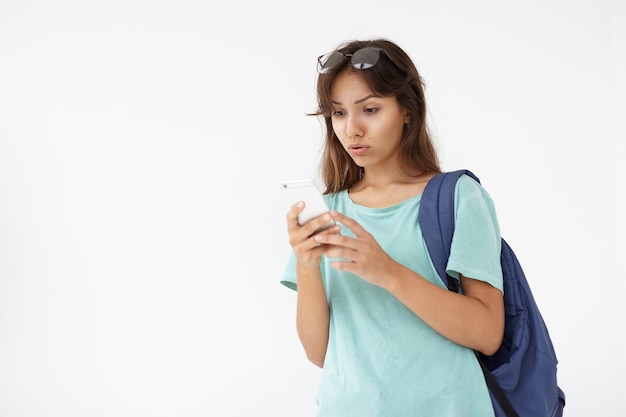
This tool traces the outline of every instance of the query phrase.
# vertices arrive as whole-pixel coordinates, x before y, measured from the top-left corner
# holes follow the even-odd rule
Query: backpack
[[[522,269],[513,251],[502,238],[501,261],[504,282],[505,328],[503,342],[495,354],[490,357],[476,351],[489,390],[496,417],[562,417],[565,404],[565,395],[557,384],[557,358],[549,334]],[[446,275],[446,265],[450,252],[452,237],[454,231],[455,187],[458,178],[465,174],[480,183],[479,179],[467,169],[437,175],[428,182],[421,199],[418,219],[430,257],[439,275],[449,290],[459,292],[459,281]]]

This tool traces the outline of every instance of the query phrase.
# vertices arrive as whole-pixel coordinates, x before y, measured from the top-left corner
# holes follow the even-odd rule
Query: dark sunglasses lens
[[[336,51],[327,54],[319,58],[319,73],[323,73],[327,72],[330,68],[339,63],[343,60],[344,56],[342,53]]]
[[[379,49],[371,47],[367,47],[359,50],[354,53],[352,57],[352,63],[355,68],[360,69],[368,69],[374,66],[378,62],[380,55]]]

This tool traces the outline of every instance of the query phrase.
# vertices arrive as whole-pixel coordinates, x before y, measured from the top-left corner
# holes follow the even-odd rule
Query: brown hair
[[[330,93],[333,84],[339,74],[345,71],[354,71],[361,75],[372,91],[381,96],[395,96],[400,106],[408,111],[410,122],[405,129],[400,144],[401,150],[400,169],[408,175],[421,175],[441,172],[437,155],[426,125],[426,106],[422,80],[414,64],[408,55],[397,44],[385,39],[376,39],[364,41],[351,41],[339,46],[336,50],[344,54],[352,54],[363,47],[374,47],[382,50],[379,60],[373,67],[365,70],[357,70],[350,63],[350,59],[344,59],[323,74],[319,74],[317,81],[318,110],[310,115],[323,116],[325,123],[325,140],[320,164],[321,174],[325,187],[325,193],[335,193],[350,188],[362,177],[362,170],[352,159],[343,148],[333,130],[331,118],[332,107]]]

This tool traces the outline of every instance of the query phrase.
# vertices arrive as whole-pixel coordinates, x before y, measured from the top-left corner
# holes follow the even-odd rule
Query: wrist
[[[406,282],[407,276],[410,276],[407,273],[409,269],[403,265],[397,262],[394,262],[391,267],[387,269],[387,274],[383,281],[384,283],[383,288],[392,294],[402,293],[402,289]]]
[[[321,259],[316,259],[315,260],[305,261],[301,261],[299,259],[296,263],[296,271],[298,275],[303,274],[317,273],[320,271]]]

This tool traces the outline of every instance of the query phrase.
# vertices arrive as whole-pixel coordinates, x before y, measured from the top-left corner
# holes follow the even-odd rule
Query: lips
[[[358,156],[365,154],[368,151],[369,147],[364,145],[358,144],[353,144],[348,146],[348,151],[351,155]]]

